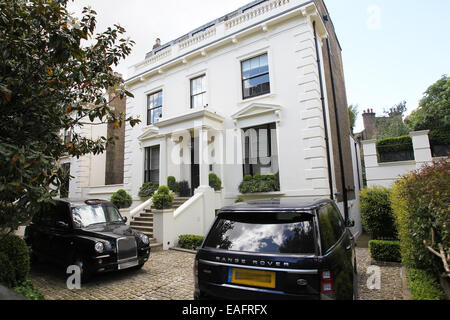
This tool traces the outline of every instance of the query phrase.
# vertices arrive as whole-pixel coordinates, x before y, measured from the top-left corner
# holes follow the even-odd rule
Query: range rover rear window
[[[256,253],[281,254],[315,254],[315,247],[312,215],[305,213],[286,212],[266,213],[256,213],[221,213],[216,221],[205,242],[205,247],[233,251]]]

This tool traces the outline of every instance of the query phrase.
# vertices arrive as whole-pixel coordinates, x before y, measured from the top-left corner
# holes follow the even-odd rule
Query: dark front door
[[[199,155],[199,141],[198,137],[192,137],[191,140],[191,194],[193,195],[196,188],[198,188],[200,184]]]

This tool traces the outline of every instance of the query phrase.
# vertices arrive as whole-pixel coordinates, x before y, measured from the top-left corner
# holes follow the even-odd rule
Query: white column
[[[208,130],[204,127],[200,127],[199,130],[199,160],[200,186],[209,186],[209,165],[208,142]]]
[[[167,137],[165,136],[161,138],[160,147],[160,162],[159,166],[160,174],[160,185],[166,185],[167,183],[167,167],[168,165],[167,160],[168,162],[167,153]]]
[[[429,138],[428,133],[429,135],[429,130],[411,132],[410,135],[412,139],[413,146],[415,159],[416,163],[416,168],[421,168],[424,164],[432,162],[432,154],[430,146]]]

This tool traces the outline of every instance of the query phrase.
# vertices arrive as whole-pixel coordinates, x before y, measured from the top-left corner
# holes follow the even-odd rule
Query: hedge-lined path
[[[195,254],[170,250],[152,252],[149,260],[141,270],[127,270],[95,276],[88,284],[82,285],[81,290],[69,290],[66,285],[67,276],[62,269],[46,263],[39,264],[31,268],[30,278],[34,285],[40,290],[47,300],[192,300],[194,288],[193,273],[193,267]]]
[[[403,281],[404,277],[401,264],[395,263],[387,263],[373,264],[369,253],[368,244],[369,237],[366,235],[362,235],[358,240],[356,250],[358,274],[359,300],[404,300],[405,291]],[[374,270],[367,270],[372,266],[379,267],[381,275],[380,289],[369,289],[367,283],[369,278],[374,274]]]

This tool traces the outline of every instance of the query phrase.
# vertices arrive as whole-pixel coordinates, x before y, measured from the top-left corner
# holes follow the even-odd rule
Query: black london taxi
[[[335,203],[329,200],[307,202],[303,200],[275,199],[252,201],[239,204],[221,209],[196,256],[194,268],[195,287],[194,296],[195,300],[230,299],[271,300],[275,299],[324,300],[349,300],[357,298],[357,274],[354,238],[345,223]]]
[[[32,261],[43,258],[65,266],[76,265],[80,267],[82,281],[88,281],[92,274],[133,268],[141,268],[149,258],[150,252],[149,238],[144,234],[134,230],[125,224],[127,219],[122,217],[118,209],[110,202],[103,200],[70,200],[63,199],[55,201],[57,205],[49,204],[33,217],[31,224],[25,230],[24,238],[29,247]]]

